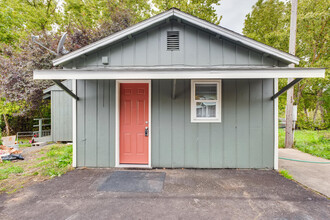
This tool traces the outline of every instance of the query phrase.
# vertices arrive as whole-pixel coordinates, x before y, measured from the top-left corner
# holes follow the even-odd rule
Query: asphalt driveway
[[[239,170],[231,169],[211,170],[195,169],[173,170],[152,170],[143,172],[165,172],[165,179],[162,192],[108,192],[99,190],[101,185],[107,181],[116,169],[87,169],[83,170],[75,170],[61,177],[37,184],[11,195],[0,194],[0,219],[191,219],[330,219],[330,200],[304,188],[294,182],[287,180],[274,171],[260,170]]]

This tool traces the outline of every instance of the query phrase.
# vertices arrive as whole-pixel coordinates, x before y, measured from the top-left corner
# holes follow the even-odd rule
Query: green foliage
[[[282,1],[278,0],[259,0],[252,8],[252,12],[246,15],[246,19],[244,23],[243,34],[251,38],[284,51],[288,51],[289,33],[289,26],[287,25],[289,22],[289,16],[287,13],[288,8],[287,4]]]
[[[15,102],[9,102],[5,99],[7,98],[2,97],[1,99],[0,97],[0,115],[6,114],[7,115],[12,115],[20,111],[21,105],[19,103]]]
[[[222,17],[217,15],[216,11],[214,6],[219,5],[220,5],[220,1],[218,0],[196,0],[192,1],[186,0],[151,0],[154,5],[159,11],[156,12],[162,12],[167,10],[173,7],[180,9],[182,11],[198,17],[205,20],[215,24],[219,24]]]
[[[21,19],[16,19],[19,13],[12,8],[3,1],[0,1],[0,47],[1,49],[1,44],[10,44],[12,45],[19,40],[20,35],[17,31],[17,27],[21,27]]]
[[[55,176],[60,176],[65,173],[71,168],[72,160],[72,145],[65,146],[53,145],[46,154],[46,156],[41,158],[42,162],[38,163],[35,167],[41,167],[41,172],[40,170],[41,175],[54,177]]]
[[[53,145],[44,147],[39,151],[26,153],[33,155],[27,160],[21,160],[13,162],[9,161],[3,161],[0,165],[0,194],[3,192],[12,193],[21,188],[26,184],[34,183],[37,181],[43,181],[51,178],[55,176],[59,176],[73,169],[71,165],[72,161],[72,146],[68,145]]]
[[[299,67],[323,67],[330,68],[329,45],[329,34],[330,32],[328,23],[329,19],[329,8],[330,4],[328,0],[319,0],[317,1],[303,0],[298,1],[297,26],[297,32],[296,55],[301,58]],[[284,51],[288,51],[291,7],[290,3],[277,0],[260,0],[253,6],[253,11],[246,16],[245,24],[242,33],[249,37]],[[301,128],[310,128],[325,129],[330,128],[330,116],[329,105],[330,95],[329,88],[330,84],[329,71],[327,68],[325,79],[305,79],[295,87],[295,101],[298,105],[298,121],[297,126]],[[286,100],[285,96],[280,96],[279,101],[279,111],[280,117],[284,117],[285,111]],[[288,83],[286,80],[280,80],[279,85],[279,90]]]
[[[52,30],[55,22],[60,18],[59,1],[55,0],[35,0],[31,1],[11,0],[0,0],[0,52],[1,50],[1,43],[14,46],[23,38],[30,37],[30,35],[40,31],[44,32]]]
[[[285,170],[283,169],[278,172],[284,177],[288,179],[293,180],[293,177],[289,174],[287,170]]]
[[[10,174],[14,174],[23,173],[24,171],[22,167],[18,166],[11,166],[7,168],[0,169],[0,180],[6,179],[8,178]]]
[[[311,154],[315,156],[321,157],[326,159],[330,159],[330,130],[317,131],[305,130],[296,130],[294,134],[295,138],[294,147],[303,152]],[[284,129],[279,129],[279,148],[284,148],[285,134],[285,133]]]
[[[19,145],[20,148],[31,147],[32,146],[29,141],[30,141],[30,138],[27,138],[21,139],[21,137],[18,141]]]
[[[132,20],[134,23],[145,19],[151,16],[151,9],[150,5],[148,1],[138,0],[133,1],[131,0],[125,0],[121,1],[115,0],[110,1],[106,0],[92,0],[88,1],[72,0],[65,0],[64,3],[64,7],[63,24],[60,25],[63,27],[70,26],[74,26],[81,30],[90,29],[97,29],[106,26],[111,26],[117,22],[118,17],[121,17],[122,15],[130,17],[135,19],[129,19],[126,21]]]
[[[310,131],[304,130],[306,131],[296,132],[295,135],[295,148],[296,148],[301,151],[307,153],[330,160],[330,130],[326,131]]]

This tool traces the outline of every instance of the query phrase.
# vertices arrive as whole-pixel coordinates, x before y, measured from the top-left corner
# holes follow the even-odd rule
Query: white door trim
[[[151,80],[116,80],[116,112],[115,110],[116,116],[116,125],[115,132],[116,130],[115,139],[115,166],[117,167],[121,167],[126,168],[124,167],[143,168],[152,168],[151,165],[151,138],[152,132],[151,125],[152,127],[151,118]],[[119,112],[120,104],[120,84],[122,83],[148,83],[148,88],[149,92],[148,97],[149,95],[149,121],[148,128],[149,126],[148,145],[148,163],[147,165],[135,164],[120,164],[120,135],[119,128],[120,116]]]

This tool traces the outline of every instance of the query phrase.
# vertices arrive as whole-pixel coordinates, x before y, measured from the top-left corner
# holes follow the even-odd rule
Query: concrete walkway
[[[329,197],[330,197],[330,164],[324,164],[310,163],[291,161],[287,160],[279,159],[279,169],[284,169],[288,171],[290,175],[292,175],[295,180],[308,187]],[[330,162],[330,160],[328,160],[307,154],[295,149],[279,149],[279,157],[294,159],[307,161],[324,162]]]

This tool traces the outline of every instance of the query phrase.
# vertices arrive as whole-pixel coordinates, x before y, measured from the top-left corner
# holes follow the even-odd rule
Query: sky
[[[244,25],[245,15],[252,11],[252,6],[258,1],[256,0],[221,0],[220,2],[220,6],[217,6],[216,9],[218,14],[223,16],[221,21],[220,22],[220,26],[222,26],[236,32],[241,33],[242,33],[242,29]]]

